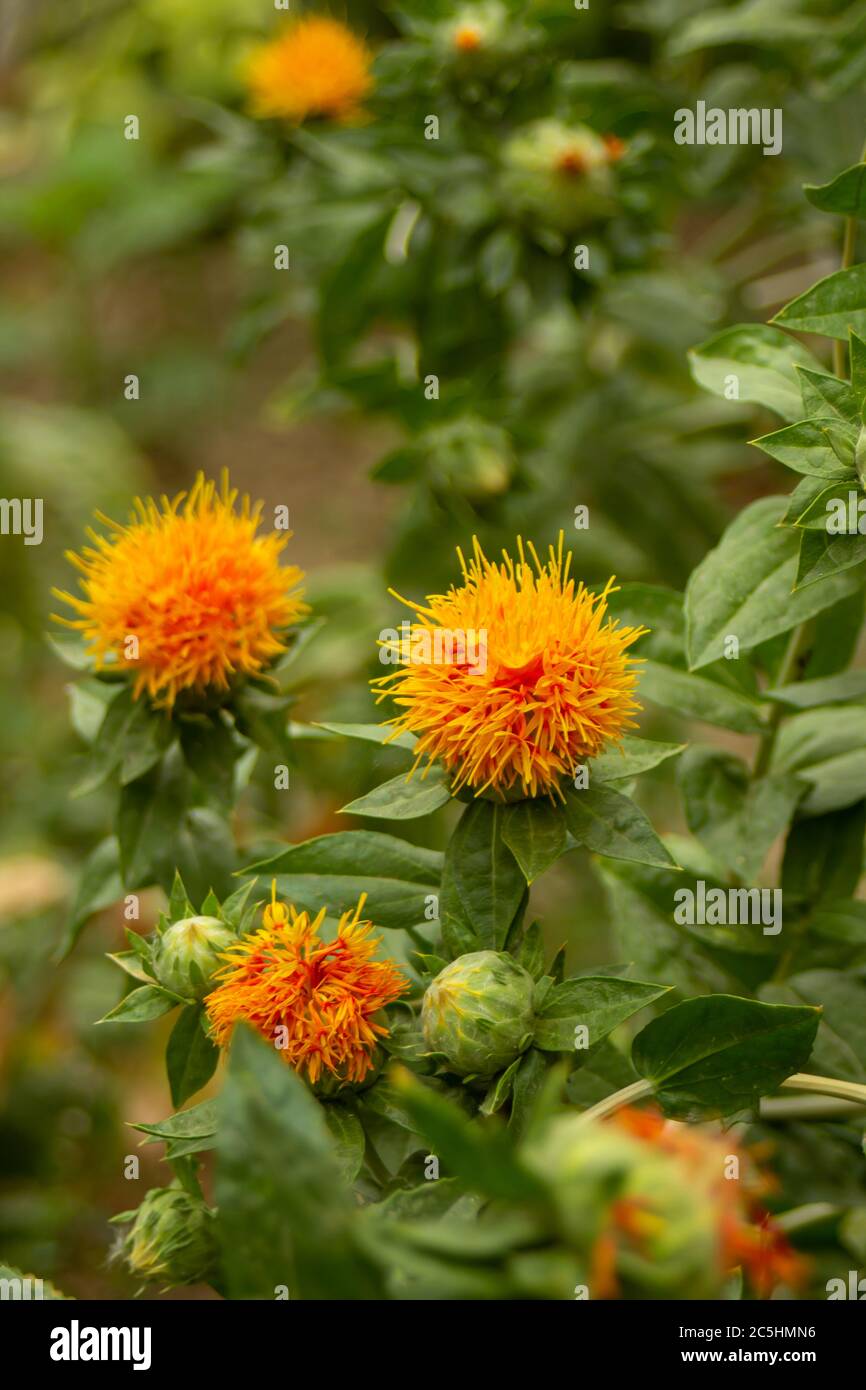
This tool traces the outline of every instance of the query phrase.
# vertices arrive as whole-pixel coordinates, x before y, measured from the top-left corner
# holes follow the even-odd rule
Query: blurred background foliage
[[[45,638],[52,584],[69,582],[63,550],[78,545],[95,509],[122,517],[137,491],[173,492],[227,464],[240,488],[292,510],[291,558],[309,570],[308,597],[322,623],[294,667],[297,721],[371,719],[377,632],[397,619],[387,584],[416,599],[455,578],[453,547],[477,534],[491,553],[521,532],[544,546],[564,528],[582,577],[682,585],[736,509],[782,483],[772,462],[746,450],[745,440],[773,426],[755,407],[712,399],[691,381],[686,351],[726,324],[765,317],[838,263],[838,228],[799,192],[858,159],[866,127],[866,5],[830,0],[662,0],[656,4],[521,0],[333,4],[375,50],[376,88],[362,124],[290,128],[250,117],[242,73],[250,45],[277,32],[286,17],[263,0],[5,0],[0,17],[0,493],[45,499],[45,539],[35,547],[9,535],[0,543],[0,732],[5,812],[0,833],[0,1244],[4,1257],[79,1295],[130,1296],[129,1280],[106,1261],[106,1216],[130,1204],[122,1157],[137,1150],[125,1120],[157,1120],[170,1109],[160,1076],[160,1028],[129,1038],[121,1025],[91,1026],[116,1001],[115,975],[103,954],[123,944],[119,909],[98,915],[73,958],[54,964],[80,863],[112,824],[107,793],[70,798],[81,764],[87,708],[67,705],[63,671]],[[347,827],[338,808],[391,772],[391,754],[371,746],[298,738],[290,794],[274,792],[271,768],[257,768],[234,825],[242,853]],[[572,965],[611,963],[608,907],[582,853],[562,860],[537,896],[551,946],[567,941]],[[673,143],[674,111],[697,103],[782,109],[784,153],[768,158],[755,146],[687,147]],[[625,146],[596,204],[554,179],[542,156],[553,131],[585,126]],[[807,1126],[782,1175],[794,1201],[807,1176],[836,1161]],[[661,829],[682,829],[668,773],[652,782],[649,808]],[[656,709],[642,731],[667,739],[696,732]],[[399,833],[444,840],[450,809]],[[484,40],[471,54],[454,46],[455,24],[474,23]],[[167,1173],[145,1148],[141,1175],[147,1186]],[[149,927],[159,899],[143,897],[142,926]],[[290,270],[275,269],[276,246],[289,247]],[[573,529],[577,506],[589,507],[589,529]],[[127,116],[138,117],[138,140],[123,138]],[[575,270],[575,247],[588,247],[589,267]],[[139,399],[125,398],[128,375],[139,377]],[[424,139],[429,116],[438,118],[438,140]]]

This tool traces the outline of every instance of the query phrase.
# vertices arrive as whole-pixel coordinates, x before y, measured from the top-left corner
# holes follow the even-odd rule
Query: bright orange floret
[[[613,580],[596,596],[569,575],[571,555],[563,556],[563,535],[543,565],[532,546],[518,541],[519,560],[513,561],[505,551],[502,565],[488,562],[476,540],[469,564],[458,550],[464,582],[444,595],[428,596],[427,607],[403,601],[418,614],[409,639],[382,643],[382,658],[397,668],[373,682],[379,700],[391,695],[401,712],[392,720],[394,736],[405,731],[418,735],[416,766],[421,759],[438,760],[452,776],[452,787],[505,794],[561,796],[560,785],[584,759],[593,758],[635,724],[630,716],[641,708],[634,697],[636,660],[626,651],[647,629],[622,626],[604,615]]]
[[[374,85],[370,70],[371,54],[362,40],[340,21],[324,16],[312,16],[297,21],[277,38],[256,48],[248,63],[247,78],[255,115],[266,118],[281,118],[299,123],[310,117],[321,117],[343,122],[357,118],[361,113],[361,104]]]
[[[146,691],[157,705],[170,708],[182,691],[226,690],[234,677],[259,674],[286,647],[281,635],[308,610],[298,594],[302,570],[278,563],[291,532],[258,534],[262,504],[251,507],[248,496],[236,507],[238,495],[224,472],[220,491],[200,473],[190,492],[168,500],[138,499],[127,526],[97,515],[110,532],[107,537],[88,530],[93,545],[66,556],[81,573],[82,598],[57,590],[53,592],[80,615],[74,620],[56,617],[57,621],[82,632],[98,669],[128,670],[134,674],[134,697]]]
[[[365,899],[363,894],[355,910],[342,914],[335,939],[326,943],[318,933],[327,912],[323,908],[315,918],[275,899],[265,911],[262,929],[234,945],[223,958],[227,963],[215,977],[221,982],[205,1001],[215,1041],[225,1048],[237,1023],[245,1020],[273,1044],[287,1063],[315,1084],[325,1072],[345,1083],[362,1082],[373,1064],[375,1043],[389,1031],[377,1014],[410,987],[393,962],[373,959],[380,942],[370,921],[360,919]]]

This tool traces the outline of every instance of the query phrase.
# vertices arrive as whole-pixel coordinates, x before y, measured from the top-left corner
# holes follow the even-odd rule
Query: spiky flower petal
[[[99,516],[109,535],[88,531],[93,545],[67,557],[81,573],[82,598],[62,591],[53,591],[79,615],[76,619],[55,618],[66,626],[79,630],[89,644],[96,668],[132,671],[136,699],[145,690],[157,706],[171,707],[181,692],[226,691],[235,677],[260,674],[285,647],[282,634],[308,610],[298,593],[303,571],[294,566],[280,566],[279,557],[291,533],[258,534],[262,504],[251,507],[248,496],[237,507],[238,494],[224,473],[220,491],[200,473],[190,492],[168,500],[138,499],[127,526]]]
[[[517,562],[504,552],[501,565],[488,561],[476,540],[470,563],[459,553],[464,583],[443,595],[428,596],[427,606],[406,602],[417,614],[408,642],[383,643],[383,660],[395,662],[396,669],[372,682],[380,700],[391,695],[400,712],[392,721],[395,735],[408,731],[418,736],[417,759],[439,760],[452,776],[453,790],[469,787],[477,793],[559,796],[562,780],[573,776],[578,762],[595,756],[635,725],[631,716],[641,708],[634,697],[636,660],[626,650],[647,630],[622,626],[606,615],[607,598],[614,588],[612,579],[598,597],[569,576],[571,555],[563,556],[563,537],[543,565],[532,546],[519,541]]]
[[[373,1054],[378,1040],[389,1033],[379,1014],[410,986],[393,962],[373,959],[380,942],[370,921],[360,919],[365,899],[363,894],[355,910],[342,914],[334,941],[325,941],[319,933],[327,912],[324,908],[312,920],[308,913],[274,900],[265,911],[262,928],[225,952],[223,968],[217,974],[218,986],[205,1000],[215,1042],[227,1047],[236,1023],[246,1021],[277,1047],[285,1061],[315,1085],[326,1073],[344,1083],[361,1083],[374,1064]]]

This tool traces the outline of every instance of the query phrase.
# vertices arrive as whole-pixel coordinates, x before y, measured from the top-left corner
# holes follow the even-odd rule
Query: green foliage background
[[[0,839],[0,1250],[76,1295],[130,1296],[132,1281],[104,1260],[106,1217],[129,1204],[121,1158],[136,1148],[125,1120],[160,1121],[169,1111],[161,1061],[168,1028],[91,1027],[117,1000],[116,976],[103,954],[125,946],[116,888],[103,874],[80,913],[73,902],[81,865],[112,824],[110,790],[73,798],[102,709],[86,682],[71,695],[73,733],[57,657],[44,640],[51,584],[68,581],[62,550],[77,546],[94,510],[122,516],[136,491],[172,492],[226,464],[236,485],[292,510],[292,558],[309,572],[308,598],[322,624],[285,674],[296,723],[370,721],[376,633],[396,618],[388,584],[413,598],[443,589],[455,576],[454,546],[477,534],[490,554],[523,533],[543,547],[564,528],[586,581],[621,578],[618,612],[648,623],[645,736],[692,747],[680,764],[662,763],[637,798],[658,829],[679,835],[680,862],[712,880],[716,866],[693,841],[708,782],[725,802],[757,727],[754,676],[733,676],[717,658],[730,556],[694,578],[687,641],[707,684],[684,691],[682,589],[738,512],[743,566],[764,562],[769,499],[789,488],[786,450],[815,444],[777,434],[801,415],[789,361],[734,402],[712,393],[741,352],[724,330],[764,320],[839,265],[841,221],[801,193],[857,163],[866,130],[866,6],[765,0],[736,3],[594,4],[580,13],[566,0],[503,3],[503,45],[480,76],[455,66],[437,37],[455,11],[445,0],[353,5],[349,20],[377,46],[377,87],[367,124],[339,130],[316,124],[291,134],[249,118],[240,73],[245,50],[280,22],[263,0],[71,0],[63,6],[10,2],[0,28],[0,279],[0,492],[46,498],[45,544],[0,546],[0,739],[5,791]],[[682,995],[759,988],[763,970],[722,947],[713,958],[675,937],[659,906],[665,870],[608,859],[597,876],[583,851],[558,861],[532,898],[549,954],[564,943],[571,970],[634,960],[640,978],[674,984]],[[399,750],[303,735],[293,742],[291,795],[274,793],[265,758],[252,772],[233,820],[239,863],[264,859],[282,845],[370,823],[338,812],[401,767]],[[579,229],[520,205],[502,164],[513,134],[542,115],[616,134],[627,143],[612,213]],[[673,111],[697,102],[784,110],[784,154],[768,159],[754,146],[699,148],[673,144]],[[816,1170],[840,1173],[826,1200],[862,1204],[866,1196],[847,1132],[792,1125],[776,1152],[790,1202],[806,1201]],[[834,1073],[864,1081],[862,935],[848,924],[850,979],[839,986]],[[838,600],[824,620],[805,678],[835,677],[855,654],[863,602],[840,566]],[[375,821],[375,827],[442,850],[457,816],[451,806],[426,821]],[[810,709],[790,720],[774,754],[780,775],[808,767]],[[771,996],[776,1003],[826,1002],[821,951]],[[834,714],[839,754],[866,745],[861,704]],[[745,824],[718,832],[711,854],[748,853],[754,806]],[[835,837],[863,838],[817,781],[811,812],[836,812]],[[782,625],[757,632],[761,669],[778,674]],[[54,964],[71,915],[80,925],[99,907],[74,956]],[[766,810],[771,867],[790,805]],[[815,338],[800,363],[830,371],[828,344]],[[832,484],[852,472],[815,464],[805,478]],[[426,148],[421,134],[427,113],[440,115],[440,141]],[[862,861],[855,868],[826,900],[854,897]],[[363,1283],[367,1264],[353,1265],[338,1252],[333,1269]],[[591,245],[590,272],[573,270],[574,240]],[[273,246],[291,245],[292,271],[273,270]],[[228,888],[204,867],[192,895]],[[426,374],[440,376],[440,402],[424,400]],[[140,376],[141,400],[124,400],[126,374]],[[141,139],[121,138],[127,114],[140,117]],[[574,531],[574,508],[590,507],[590,529]],[[788,891],[796,892],[797,857],[788,844]],[[240,1115],[249,1100],[239,1079],[231,1095]],[[167,1170],[142,1150],[154,1185]],[[161,904],[157,887],[144,900],[151,921]],[[804,308],[789,326],[817,329]]]

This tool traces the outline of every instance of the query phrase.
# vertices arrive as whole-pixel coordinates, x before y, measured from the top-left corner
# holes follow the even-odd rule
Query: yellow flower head
[[[361,115],[361,104],[374,85],[370,70],[371,54],[361,39],[340,21],[324,16],[312,16],[293,23],[280,37],[256,48],[249,61],[246,75],[256,116],[280,118],[299,123],[310,117],[322,117],[344,122]]]
[[[134,671],[134,698],[146,691],[157,705],[171,707],[181,691],[227,690],[233,676],[259,674],[285,647],[280,635],[308,610],[298,594],[303,571],[294,566],[281,566],[278,559],[291,533],[257,535],[262,504],[251,507],[248,496],[236,507],[238,495],[224,472],[220,491],[200,473],[189,494],[181,493],[172,500],[137,499],[127,526],[97,514],[110,533],[107,537],[88,530],[93,545],[66,556],[81,573],[82,598],[57,590],[53,591],[79,615],[75,620],[54,616],[66,626],[80,630],[89,645],[97,667]]]
[[[641,708],[634,698],[636,660],[625,652],[647,629],[624,627],[605,615],[612,579],[598,597],[569,576],[571,554],[564,558],[562,534],[556,551],[552,546],[546,564],[541,563],[533,546],[518,541],[518,562],[503,551],[503,564],[490,563],[475,540],[473,559],[467,564],[458,550],[464,582],[444,595],[428,596],[427,607],[405,601],[417,614],[407,639],[383,643],[382,659],[398,663],[396,670],[372,682],[380,700],[390,694],[401,711],[392,721],[395,735],[408,731],[418,736],[417,759],[439,760],[452,776],[452,788],[527,796],[560,795],[559,786],[585,758],[592,758],[634,724],[630,716]]]
[[[373,925],[361,917],[365,894],[354,910],[341,915],[335,940],[326,943],[318,933],[327,911],[323,908],[315,918],[277,901],[275,897],[265,912],[261,929],[230,948],[223,956],[226,964],[215,977],[221,982],[205,1001],[215,1041],[225,1048],[238,1021],[246,1021],[278,1048],[285,1061],[315,1084],[325,1071],[342,1082],[361,1083],[372,1066],[375,1043],[389,1031],[376,1015],[410,986],[393,962],[373,959],[381,938],[372,936]]]

